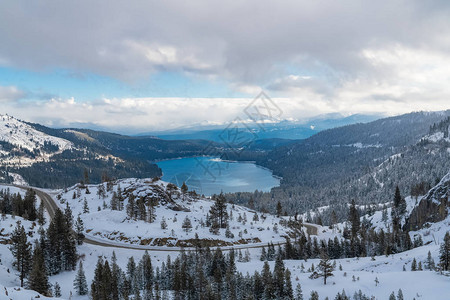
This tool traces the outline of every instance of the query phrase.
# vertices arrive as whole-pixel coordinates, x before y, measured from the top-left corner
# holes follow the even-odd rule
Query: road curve
[[[118,243],[111,241],[107,241],[86,235],[85,236],[84,243],[97,246],[113,248],[118,248],[134,250],[160,251],[165,252],[178,252],[182,250],[187,251],[195,251],[195,248],[164,247],[138,245]],[[18,185],[2,184],[3,185],[8,185],[23,189],[28,189],[30,188],[36,191],[37,196],[42,200],[49,214],[50,218],[53,218],[57,209],[60,209],[58,205],[50,195],[38,188]],[[232,249],[236,250],[251,249],[267,247],[267,244],[263,243],[255,244],[249,244],[229,246],[219,247],[222,251],[228,251]],[[318,235],[318,227],[312,224],[303,224],[307,230],[307,234],[312,235]],[[281,246],[287,242],[274,242],[274,246]]]

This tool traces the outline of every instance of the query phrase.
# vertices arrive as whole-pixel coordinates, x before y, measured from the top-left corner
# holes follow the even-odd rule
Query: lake
[[[279,186],[280,180],[272,175],[271,171],[256,165],[250,162],[230,162],[211,157],[193,157],[191,158],[185,158],[161,161],[156,164],[162,169],[163,175],[162,180],[173,183],[179,186],[185,181],[190,190],[194,190],[198,193],[207,195],[218,194],[222,191],[225,193],[230,192],[252,192],[256,190],[263,191],[270,191],[271,187]]]

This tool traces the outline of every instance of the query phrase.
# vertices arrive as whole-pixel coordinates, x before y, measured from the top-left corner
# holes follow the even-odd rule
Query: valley
[[[407,299],[447,299],[439,291],[448,285],[448,271],[442,263],[442,249],[450,240],[446,236],[450,224],[448,211],[449,177],[448,112],[412,114],[327,130],[302,141],[257,140],[242,151],[235,162],[220,159],[232,156],[232,147],[206,141],[167,141],[150,138],[136,138],[76,129],[55,130],[37,125],[30,126],[9,116],[3,126],[4,140],[11,145],[3,148],[4,161],[27,161],[22,165],[4,165],[4,184],[0,185],[0,207],[2,211],[0,249],[1,260],[0,267],[7,276],[0,277],[0,285],[4,287],[4,295],[18,299],[38,296],[28,289],[34,277],[25,277],[26,285],[22,288],[11,246],[17,244],[15,236],[22,225],[31,249],[46,249],[42,255],[50,270],[47,280],[53,295],[65,299],[89,299],[76,283],[80,272],[86,277],[84,282],[91,295],[97,290],[99,268],[107,268],[106,263],[112,263],[118,285],[108,291],[136,297],[175,299],[184,293],[198,293],[193,287],[177,285],[177,275],[204,281],[212,298],[217,287],[214,264],[222,260],[224,270],[235,264],[233,273],[221,275],[223,283],[236,285],[236,297],[261,297],[273,287],[273,293],[286,293],[307,298],[317,292],[322,297],[348,296],[357,299],[384,299],[400,293]],[[61,174],[68,172],[68,160],[79,167],[72,177],[76,182],[59,187],[48,182],[34,187],[29,181],[39,169],[59,165]],[[221,155],[214,157],[198,156],[202,145],[210,145]],[[68,255],[54,261],[50,249],[67,246]],[[158,171],[155,176],[138,167],[144,163]],[[389,128],[409,138],[402,140],[385,132]],[[330,268],[328,283],[322,282],[324,264]],[[430,288],[411,288],[411,283],[426,282]],[[56,221],[60,231],[59,241],[53,239]],[[259,166],[269,167],[284,178],[276,179],[270,170]],[[151,268],[143,275],[145,261],[151,261]],[[7,129],[14,125],[14,139],[10,139]],[[149,275],[154,278],[150,287],[143,283]],[[125,164],[129,166],[128,173],[117,173]],[[137,273],[130,275],[132,271],[131,260],[135,261]],[[283,281],[283,291],[273,283],[277,280]],[[258,288],[258,280],[267,280],[265,287]],[[26,146],[31,134],[39,136],[31,139],[33,146]],[[145,151],[155,146],[157,155]],[[190,268],[183,271],[185,261],[190,261]],[[254,287],[247,291],[244,284],[250,284]],[[141,177],[125,176],[137,172]],[[252,157],[257,164],[247,162]],[[198,277],[199,268],[205,273]],[[280,267],[285,275],[279,277]],[[55,178],[54,171],[47,178]]]

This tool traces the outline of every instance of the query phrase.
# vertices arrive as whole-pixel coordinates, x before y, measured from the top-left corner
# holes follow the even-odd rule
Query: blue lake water
[[[272,175],[271,171],[249,162],[234,162],[222,161],[216,158],[208,157],[194,157],[192,158],[187,158],[168,160],[158,162],[157,165],[163,170],[163,181],[171,182],[180,186],[185,182],[188,186],[189,190],[196,190],[198,193],[208,195],[217,194],[221,192],[252,192],[256,190],[263,191],[270,191],[271,187],[279,186],[280,180]]]

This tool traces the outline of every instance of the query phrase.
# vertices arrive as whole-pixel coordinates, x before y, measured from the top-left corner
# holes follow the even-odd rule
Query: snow
[[[7,115],[0,115],[0,141],[5,141],[9,143],[26,149],[32,151],[37,148],[44,146],[44,142],[49,142],[53,144],[58,146],[60,150],[71,149],[72,143],[64,139],[48,135],[42,132],[36,130],[31,126],[12,117]]]
[[[152,183],[150,179],[126,179],[115,182],[113,190],[107,193],[104,199],[97,194],[100,185],[87,185],[91,194],[86,194],[86,190],[75,186],[59,193],[60,203],[62,210],[68,202],[75,217],[79,214],[84,223],[85,233],[90,237],[104,240],[137,245],[156,246],[161,239],[170,239],[163,245],[171,247],[182,241],[195,238],[196,233],[201,239],[216,240],[221,241],[221,246],[254,243],[261,243],[265,245],[270,241],[283,243],[290,230],[280,224],[281,218],[272,215],[258,213],[259,221],[253,221],[253,217],[256,212],[247,208],[235,205],[227,204],[227,211],[232,217],[229,222],[229,227],[235,238],[226,238],[225,233],[226,229],[220,229],[219,235],[215,235],[210,232],[208,227],[200,225],[206,222],[206,217],[214,201],[207,198],[194,198],[188,195],[184,196],[178,191],[172,192],[173,203],[166,203],[163,199],[155,209],[156,219],[151,223],[140,220],[134,220],[127,217],[126,210],[128,198],[124,200],[124,207],[123,211],[111,210],[110,203],[113,191],[117,192],[118,186],[123,190],[132,190],[137,199],[141,197],[158,197],[158,189],[167,190],[167,183],[160,181]],[[186,217],[190,218],[193,229],[187,232],[182,227],[183,221]],[[88,204],[89,213],[83,213],[83,206],[85,198]],[[161,229],[161,222],[163,217],[168,225],[167,229]],[[73,193],[79,193],[80,197],[73,199]],[[239,216],[247,221],[238,222]],[[274,226],[278,227],[278,233],[273,230]]]
[[[342,259],[335,260],[337,268],[326,286],[321,279],[310,279],[308,270],[312,264],[318,265],[319,259],[299,260],[285,260],[285,266],[291,270],[293,288],[299,283],[302,287],[304,298],[308,299],[312,290],[318,291],[321,300],[328,296],[331,300],[344,289],[348,297],[359,291],[376,299],[387,299],[391,293],[402,289],[405,299],[430,299],[443,300],[448,298],[450,278],[433,271],[411,271],[411,263],[414,258],[424,265],[429,250],[436,264],[438,262],[439,248],[445,233],[450,227],[450,216],[446,219],[416,232],[411,232],[411,236],[418,234],[422,235],[425,245],[399,254],[375,257]],[[124,212],[112,211],[108,208],[97,212],[97,207],[103,205],[103,200],[96,194],[98,185],[89,185],[91,195],[85,195],[83,190],[81,198],[71,199],[76,187],[63,191],[50,191],[53,196],[62,195],[63,202],[69,202],[76,216],[82,206],[80,199],[87,198],[92,213],[81,215],[86,224],[105,235],[113,229],[119,230],[132,239],[140,235],[162,236],[168,234],[173,228],[179,238],[185,238],[186,233],[181,230],[181,223],[184,216],[189,214],[195,229],[195,221],[207,212],[212,202],[208,199],[193,199],[185,200],[174,197],[176,203],[190,209],[191,212],[175,211],[162,204],[157,209],[158,218],[153,224],[140,221],[125,220]],[[120,267],[125,270],[128,258],[132,256],[138,261],[145,251],[110,247],[104,247],[88,244],[77,247],[83,263],[89,287],[93,278],[95,266],[99,257],[110,260],[114,250]],[[0,243],[0,299],[28,299],[38,296],[35,292],[17,288],[19,284],[17,274],[12,265],[13,258],[7,245]],[[89,296],[76,296],[72,285],[77,271],[69,271],[50,277],[51,284],[57,282],[61,285],[63,299],[87,300]],[[261,249],[249,248],[251,262],[237,262],[238,271],[251,274],[255,271],[261,272],[264,263],[259,260]],[[145,195],[155,191],[146,180],[127,179],[118,181],[114,187],[119,183],[122,189],[133,187],[135,195]],[[16,217],[15,221],[10,215],[0,222],[6,235],[14,229],[16,221],[20,220],[33,239],[38,238],[37,227],[33,223]],[[233,211],[234,219],[231,226],[249,229],[253,212],[246,208],[235,206]],[[173,260],[179,253],[160,246],[149,252],[154,267],[160,266],[169,254]],[[333,230],[319,226],[319,239],[327,239],[332,236],[340,237],[339,228],[345,224],[338,224],[338,230]],[[271,229],[258,232],[258,237],[265,241],[280,238]],[[377,211],[371,216],[367,216],[377,228],[384,228],[385,224],[381,220],[381,212]],[[415,198],[406,197],[408,213],[418,203]],[[237,215],[246,212],[248,220],[246,226],[236,221]],[[163,215],[169,226],[168,231],[161,230],[159,222]],[[267,215],[267,219],[262,224],[271,226],[273,222],[279,222],[278,218]],[[211,237],[209,231],[199,228],[199,234]],[[12,193],[25,191],[13,187],[9,187]],[[166,183],[159,181],[155,185],[167,187]],[[177,213],[177,224],[171,221]],[[5,287],[10,298],[4,298]],[[273,270],[275,262],[268,262]],[[105,236],[99,236],[98,239],[105,240]],[[115,240],[110,243],[125,243]],[[221,231],[220,238],[226,240]],[[379,282],[377,287],[375,283],[376,277]],[[188,233],[188,238],[194,233]],[[342,271],[338,269],[342,265]],[[303,263],[304,269],[300,268]]]
[[[65,150],[73,148],[73,144],[71,142],[64,139],[48,135],[35,129],[31,126],[8,115],[0,115],[0,141],[8,142],[18,149],[24,149],[36,153],[36,157],[34,158],[25,155],[19,156],[11,153],[0,148],[0,165],[7,166],[29,166],[39,161],[48,161],[51,157],[64,151]],[[58,146],[58,151],[49,153],[43,151],[44,143],[50,143],[53,145]]]
[[[13,184],[27,186],[25,185],[29,185],[28,184],[25,180],[20,174],[14,173],[9,173],[9,174],[13,179]]]

